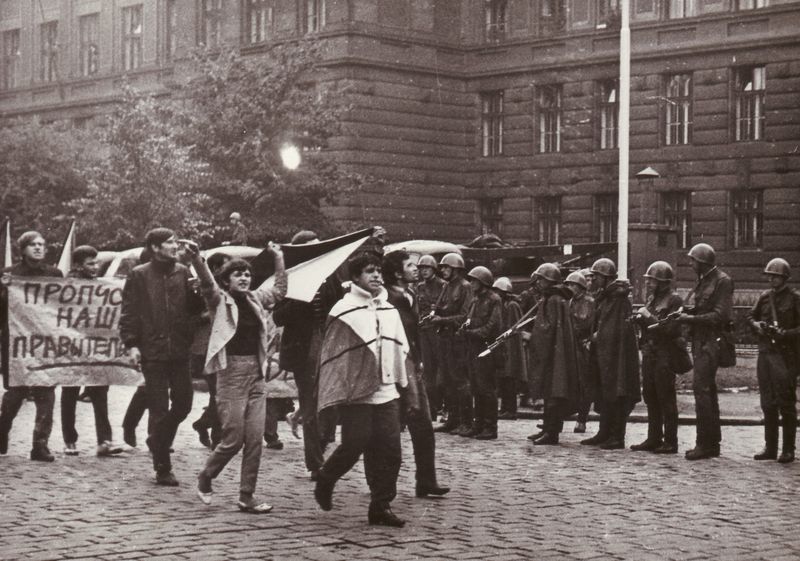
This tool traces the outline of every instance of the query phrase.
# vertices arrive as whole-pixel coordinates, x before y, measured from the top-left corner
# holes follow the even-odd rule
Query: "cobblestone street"
[[[368,493],[361,464],[336,486],[333,512],[322,512],[315,503],[302,460],[302,446],[281,422],[280,431],[287,448],[282,451],[264,450],[258,494],[276,507],[267,516],[242,515],[235,506],[238,489],[238,458],[216,479],[213,505],[205,508],[195,495],[195,476],[207,455],[190,426],[208,400],[206,394],[196,393],[193,414],[180,428],[175,444],[174,467],[181,486],[173,489],[154,486],[149,454],[141,448],[107,460],[94,456],[94,429],[90,404],[78,404],[79,457],[64,457],[57,408],[51,446],[57,457],[54,465],[31,462],[28,458],[34,405],[27,402],[14,424],[8,456],[0,457],[3,477],[0,546],[1,559],[236,559],[381,560],[428,559],[634,559],[638,561],[669,559],[797,559],[800,553],[796,491],[800,478],[800,463],[755,462],[750,457],[762,447],[761,426],[724,427],[721,458],[693,463],[683,459],[683,452],[693,444],[694,426],[680,426],[680,455],[666,457],[627,451],[603,451],[578,445],[581,435],[565,432],[558,447],[533,447],[524,437],[535,430],[536,420],[501,421],[499,440],[483,442],[448,435],[437,439],[440,482],[454,488],[444,500],[415,499],[412,449],[406,432],[403,436],[404,461],[393,511],[409,522],[403,530],[367,526]],[[121,419],[132,389],[116,387],[110,391],[112,427],[121,441]],[[642,440],[647,425],[631,424],[627,444]],[[145,423],[139,427],[139,441],[144,441]]]

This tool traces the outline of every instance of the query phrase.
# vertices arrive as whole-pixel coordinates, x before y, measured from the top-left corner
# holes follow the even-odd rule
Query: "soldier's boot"
[[[601,410],[600,415],[598,433],[594,436],[580,441],[580,445],[600,445],[607,441],[611,434],[611,420],[609,415],[610,409],[608,405],[604,404]]]
[[[34,461],[53,462],[55,458],[49,449],[46,442],[40,441],[35,441],[33,445],[32,449],[30,453],[30,459]]]
[[[648,428],[647,437],[642,443],[631,445],[630,449],[634,451],[653,451],[661,446],[663,442],[662,437],[662,427],[660,418],[653,415],[648,415]]]
[[[609,450],[625,449],[625,437],[628,413],[625,405],[619,402],[611,409],[610,420],[611,426],[609,430],[609,439],[599,445],[600,449]]]
[[[783,416],[783,443],[782,452],[778,459],[778,463],[790,463],[794,461],[795,457],[795,442],[797,426],[797,420],[796,413]]]
[[[778,425],[777,412],[765,412],[764,419],[765,445],[764,449],[759,453],[753,456],[753,460],[773,460],[777,459],[778,440]]]

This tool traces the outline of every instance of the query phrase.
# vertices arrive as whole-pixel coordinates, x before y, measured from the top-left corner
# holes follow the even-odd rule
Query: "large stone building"
[[[140,88],[165,91],[178,79],[181,59],[198,44],[236,43],[255,56],[266,43],[312,33],[325,41],[330,72],[345,85],[353,105],[344,134],[331,145],[340,160],[384,180],[330,211],[341,219],[385,225],[395,239],[418,237],[463,241],[490,230],[511,241],[542,240],[549,244],[610,241],[616,236],[618,11],[614,0],[0,0],[2,47],[0,114],[4,118],[37,114],[44,119],[72,119],[79,124],[106,110],[123,78]],[[631,183],[631,221],[668,223],[676,228],[679,248],[672,260],[700,239],[714,245],[742,288],[760,282],[759,268],[772,256],[783,255],[800,271],[800,3],[770,0],[631,0],[632,51],[630,175],[648,166],[660,173],[656,180]]]

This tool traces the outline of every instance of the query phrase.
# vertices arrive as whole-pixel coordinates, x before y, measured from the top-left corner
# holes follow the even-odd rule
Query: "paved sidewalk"
[[[80,457],[62,456],[60,426],[56,419],[51,445],[58,458],[53,465],[28,461],[34,404],[25,404],[13,428],[9,455],[0,458],[3,479],[0,485],[0,559],[186,559],[333,560],[503,559],[631,559],[639,561],[670,559],[797,559],[800,555],[796,491],[800,478],[800,464],[782,465],[750,459],[762,444],[762,428],[745,426],[725,427],[722,458],[691,463],[678,456],[663,457],[626,450],[609,452],[579,446],[579,435],[565,432],[558,447],[533,447],[524,437],[535,430],[535,420],[501,421],[499,440],[483,442],[446,435],[437,440],[440,480],[454,489],[444,500],[414,499],[413,462],[409,436],[403,435],[404,462],[394,511],[409,522],[405,529],[374,528],[366,524],[368,494],[361,464],[336,486],[333,512],[321,512],[312,498],[312,488],[302,464],[302,447],[281,423],[285,451],[265,451],[258,491],[276,508],[269,516],[242,515],[235,509],[239,463],[236,459],[216,482],[213,506],[204,507],[194,495],[194,479],[206,456],[188,422],[197,417],[208,396],[197,393],[193,413],[178,433],[174,463],[181,488],[163,488],[153,485],[150,457],[144,450],[125,454],[123,458],[101,459],[93,456],[93,424],[90,404],[79,404]],[[111,388],[112,423],[119,438],[121,418],[132,388]],[[694,438],[694,426],[680,426],[680,451],[689,448]],[[644,438],[645,425],[632,424],[629,433],[629,444]]]

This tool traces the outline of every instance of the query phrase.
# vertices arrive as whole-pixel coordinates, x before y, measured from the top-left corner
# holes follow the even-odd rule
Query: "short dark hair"
[[[175,232],[169,228],[157,227],[147,232],[145,239],[145,247],[149,248],[154,245],[159,246],[166,241],[175,235]]]
[[[372,253],[363,252],[351,258],[348,262],[348,272],[350,279],[360,276],[362,273],[368,266],[373,265],[379,268],[381,267],[381,262],[378,256]]]
[[[220,282],[227,284],[232,273],[239,271],[252,271],[250,263],[244,259],[240,258],[233,258],[222,266],[217,275]]]
[[[207,260],[207,264],[212,273],[217,273],[220,268],[229,260],[232,258],[229,255],[223,252],[213,253]]]
[[[72,253],[72,258],[73,264],[78,265],[82,265],[86,259],[91,258],[97,257],[98,253],[97,249],[92,246],[88,245],[82,245],[75,248]]]
[[[396,275],[398,274],[403,275],[403,265],[410,257],[409,253],[404,250],[395,250],[385,255],[382,262],[382,269],[385,284],[392,285],[396,285],[398,281]]]

